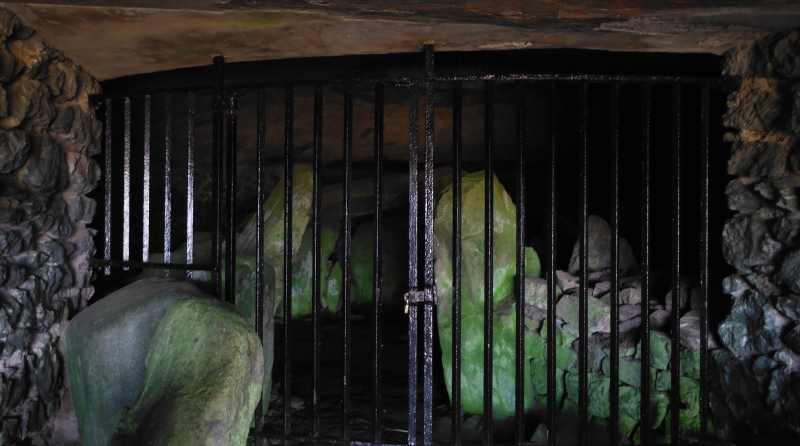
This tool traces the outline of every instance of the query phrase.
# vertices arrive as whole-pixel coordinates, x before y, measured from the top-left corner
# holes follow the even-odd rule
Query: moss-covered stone
[[[136,401],[145,378],[145,359],[155,332],[171,304],[180,300],[203,295],[199,289],[190,283],[167,278],[150,278],[129,285],[107,296],[75,316],[66,330],[65,345],[73,401],[78,422],[79,435],[86,446],[105,446],[111,436],[119,411],[125,407],[129,407]]]
[[[174,303],[166,313],[153,338],[146,360],[146,376],[140,396],[129,410],[120,416],[109,446],[186,445],[245,445],[252,414],[259,399],[263,373],[263,361],[260,342],[252,328],[233,307],[217,299],[193,298]]]
[[[266,260],[274,269],[276,279],[274,290],[276,296],[283,297],[284,239],[284,180],[281,180],[264,203],[264,255]],[[294,165],[292,189],[292,226],[291,230],[292,242],[292,259],[296,256],[299,249],[306,229],[311,216],[313,196],[313,171],[310,165],[304,164]],[[237,255],[256,256],[257,215],[254,215],[237,238]],[[276,298],[275,305],[279,304],[280,300]]]
[[[381,278],[380,297],[384,305],[398,306],[403,304],[403,290],[407,288],[408,246],[407,225],[396,221],[384,221],[381,230],[382,249],[381,258]],[[373,299],[374,287],[373,283],[374,231],[375,226],[373,220],[358,226],[352,241],[353,300],[356,303],[371,303]]]
[[[587,378],[588,403],[587,410],[589,414],[598,417],[606,418],[610,417],[610,406],[609,399],[610,379],[594,373],[588,373]],[[577,405],[579,398],[579,378],[578,374],[572,373],[568,373],[565,378],[565,384],[568,398]]]
[[[268,401],[271,389],[272,370],[274,359],[274,320],[275,306],[273,300],[275,296],[274,292],[269,292],[275,287],[274,269],[265,264],[264,273],[264,282],[265,292],[263,297],[264,301],[262,325],[263,333],[263,343],[264,373],[262,390],[264,401]],[[256,293],[257,267],[255,256],[236,255],[236,279],[235,303],[236,307],[246,320],[255,328],[256,301],[258,297]],[[223,290],[225,278],[223,274]]]
[[[592,297],[587,297],[588,313],[589,333],[602,332],[607,334],[610,330],[610,307],[607,303]],[[563,320],[568,324],[577,328],[579,324],[579,299],[578,295],[572,294],[561,297],[556,307],[558,317]]]
[[[671,354],[671,339],[667,334],[657,331],[650,331],[650,366],[660,370],[666,370],[669,366]],[[641,340],[637,346],[636,358],[641,360]]]
[[[485,211],[484,199],[486,174],[480,171],[462,177],[462,291],[461,300],[462,322],[462,403],[465,411],[476,414],[483,414],[483,338]],[[453,191],[451,184],[440,193],[434,224],[434,248],[436,284],[439,301],[438,324],[447,389],[451,393],[452,347],[452,309],[453,301],[452,278]],[[511,199],[497,179],[493,177],[494,202],[493,225],[494,248],[493,253],[493,299],[495,308],[501,308],[506,301],[512,298],[516,263],[516,208]],[[514,396],[516,317],[513,310],[511,314],[495,315],[494,332],[493,416],[498,419],[514,415]],[[533,400],[531,391],[529,366],[526,361],[525,380],[525,407],[531,407]],[[532,259],[531,272],[535,271]]]
[[[310,224],[304,234],[298,251],[293,260],[292,285],[292,317],[300,317],[312,313],[312,305],[313,241],[313,228]],[[330,291],[328,285],[332,264],[328,260],[334,250],[339,231],[338,225],[325,222],[320,229],[320,300],[321,308],[330,308],[333,304],[332,312],[338,311],[341,291],[334,286]],[[277,315],[282,315],[283,295],[279,296]]]

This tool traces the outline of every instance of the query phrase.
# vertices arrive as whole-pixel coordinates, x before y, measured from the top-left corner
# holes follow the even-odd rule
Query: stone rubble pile
[[[609,225],[599,217],[591,216],[588,222],[588,320],[590,337],[587,344],[589,369],[588,380],[589,411],[595,428],[606,429],[611,412],[609,396],[611,386],[610,369],[611,305],[618,305],[620,340],[619,360],[620,432],[623,438],[638,442],[640,434],[641,356],[642,281],[632,249],[625,239],[620,239],[618,300],[614,302],[609,275],[611,270]],[[558,270],[556,295],[548,299],[547,281],[541,277],[538,256],[531,248],[526,248],[524,400],[526,411],[540,412],[547,405],[547,344],[552,338],[556,345],[556,380],[557,404],[562,413],[578,410],[579,305],[578,248],[576,243],[568,272]],[[697,281],[689,277],[681,278],[679,308],[673,309],[670,273],[651,272],[648,317],[650,321],[651,428],[665,440],[668,434],[672,358],[677,353],[680,366],[681,436],[682,440],[697,440],[700,431],[699,420],[700,307],[702,300]],[[484,251],[484,171],[463,176],[461,327],[462,408],[469,414],[483,415]],[[494,250],[493,391],[492,414],[495,419],[510,418],[515,414],[516,306],[514,291],[516,268],[516,207],[500,183],[494,177]],[[438,324],[447,391],[452,393],[452,309],[453,305],[452,224],[453,189],[447,187],[440,196],[435,221],[434,249],[437,291],[439,299]],[[681,328],[680,352],[672,352],[670,321],[679,316]],[[556,304],[557,328],[553,337],[547,333],[547,307]],[[710,349],[716,347],[714,340],[709,338]]]
[[[48,45],[35,30],[23,24],[10,12],[0,8],[0,444],[46,444],[47,433],[46,422],[59,410],[63,389],[63,360],[57,348],[69,316],[83,307],[93,292],[89,259],[94,253],[92,237],[95,231],[86,227],[95,214],[95,202],[86,196],[96,185],[101,172],[92,157],[100,151],[101,126],[89,104],[88,96],[99,92],[99,85],[90,74]]]

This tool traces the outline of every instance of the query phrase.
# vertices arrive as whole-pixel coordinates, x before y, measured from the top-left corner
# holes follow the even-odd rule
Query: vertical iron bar
[[[583,81],[580,85],[579,99],[580,103],[580,187],[580,223],[581,227],[580,250],[579,324],[579,348],[578,357],[579,395],[578,399],[579,415],[579,437],[581,445],[586,445],[588,441],[588,406],[589,402],[588,393],[588,345],[589,341],[588,318],[588,257],[589,253],[588,236],[588,127],[588,84]]]
[[[143,243],[142,254],[142,262],[149,262],[150,242],[150,210],[151,156],[151,95],[145,95],[144,100],[144,130],[143,153],[143,184],[142,188],[143,196],[143,212],[142,239]]]
[[[641,206],[642,210],[641,220],[642,244],[642,275],[641,292],[642,296],[641,305],[641,334],[641,370],[640,439],[642,445],[648,445],[650,441],[650,326],[649,316],[650,296],[649,290],[650,280],[650,146],[650,84],[644,83],[642,87],[642,168],[641,172],[642,190]]]
[[[433,183],[434,149],[434,84],[433,80],[434,72],[434,44],[424,45],[426,69],[425,98],[425,168],[424,185],[425,219],[424,226],[425,230],[424,239],[424,265],[425,291],[429,297],[424,304],[424,383],[423,436],[425,446],[433,444],[432,424],[433,380],[433,303],[430,299],[434,284],[433,257],[433,234],[434,206]]]
[[[409,262],[408,266],[409,280],[408,284],[410,292],[415,292],[418,284],[418,273],[417,268],[418,252],[418,171],[419,131],[419,86],[416,82],[409,87],[409,225]],[[409,341],[409,385],[408,396],[409,400],[408,421],[408,446],[416,446],[417,390],[417,368],[418,364],[417,351],[417,331],[418,325],[416,304],[408,305],[409,329],[408,333]]]
[[[494,84],[490,81],[485,81],[485,160],[485,198],[484,273],[484,368],[483,392],[484,445],[490,445],[492,441],[493,409],[492,403],[493,395],[493,313],[494,309],[493,300],[493,248],[494,178],[493,174],[494,116]]]
[[[709,126],[709,86],[703,84],[701,102],[701,194],[701,295],[700,350],[700,444],[705,444],[707,440],[709,408],[708,393],[708,332],[709,328],[708,313],[708,294],[709,272],[708,258],[709,254]]]
[[[620,322],[619,309],[619,211],[620,202],[619,191],[620,176],[619,161],[619,81],[611,84],[610,103],[611,149],[612,153],[611,168],[612,173],[611,190],[612,203],[611,208],[611,227],[612,231],[611,252],[611,302],[610,365],[610,404],[611,408],[610,417],[610,442],[612,446],[619,445],[619,326]]]
[[[672,237],[672,328],[671,364],[670,432],[670,440],[673,445],[679,442],[680,428],[680,365],[679,357],[680,339],[680,316],[681,312],[680,279],[680,215],[681,211],[680,200],[681,175],[680,136],[681,115],[680,111],[681,103],[681,84],[674,84],[672,90],[672,153],[673,151],[672,170],[673,181],[672,188]]]
[[[320,438],[320,409],[321,361],[320,332],[321,290],[320,283],[322,279],[321,271],[320,236],[320,192],[321,188],[320,179],[322,140],[323,92],[322,85],[316,85],[314,92],[314,117],[313,130],[314,134],[313,163],[313,197],[312,220],[313,229],[312,272],[312,299],[313,349],[312,415],[313,431],[313,438]]]
[[[462,231],[462,195],[461,156],[463,129],[462,122],[462,107],[463,93],[461,81],[457,81],[454,86],[453,121],[453,194],[453,294],[452,323],[453,323],[452,344],[452,441],[455,446],[461,446],[461,363],[461,269],[462,247],[461,235]]]
[[[131,198],[131,100],[127,96],[124,101],[124,142],[123,165],[123,243],[122,261],[130,261],[130,228]],[[123,270],[129,270],[126,266]]]
[[[382,185],[382,167],[384,136],[384,85],[378,82],[375,86],[374,135],[374,186],[375,206],[374,210],[373,269],[373,344],[374,351],[373,378],[373,443],[381,443],[381,334],[380,329],[381,317],[382,261],[381,263],[382,245],[381,241],[382,209],[383,204],[382,199],[383,190]]]
[[[171,263],[171,209],[172,205],[171,182],[172,135],[173,117],[172,119],[173,103],[173,96],[167,93],[165,104],[165,147],[164,151],[165,155],[164,180],[164,263]],[[172,272],[168,269],[164,270],[166,276],[170,276]]]
[[[235,257],[236,237],[236,225],[235,221],[236,213],[237,162],[237,98],[231,93],[226,96],[226,145],[225,149],[226,161],[225,165],[227,181],[226,192],[226,210],[225,214],[226,226],[225,241],[226,245],[225,252],[225,301],[235,305],[236,273]]]
[[[194,190],[195,150],[195,92],[189,92],[187,99],[188,104],[187,117],[188,134],[187,137],[187,166],[186,231],[186,242],[187,246],[186,259],[187,264],[190,265],[194,263]],[[186,276],[190,280],[193,276],[193,271],[187,269]]]
[[[214,72],[213,77],[214,92],[212,108],[212,198],[214,209],[214,232],[212,246],[212,256],[215,268],[215,281],[216,295],[223,298],[222,280],[223,270],[222,264],[223,252],[223,199],[224,195],[223,180],[223,161],[224,143],[223,139],[224,119],[222,100],[224,89],[224,56],[214,56],[213,61]]]
[[[556,357],[556,294],[557,288],[556,265],[557,243],[556,216],[557,208],[556,204],[557,182],[557,151],[556,126],[557,122],[556,91],[557,84],[554,80],[551,85],[550,100],[550,138],[548,196],[548,217],[547,228],[549,243],[549,251],[547,282],[548,295],[547,302],[547,387],[547,440],[549,446],[554,446],[556,441],[557,392]]]
[[[516,299],[516,326],[515,391],[516,445],[521,446],[524,441],[524,412],[525,408],[524,399],[525,345],[524,341],[525,325],[525,228],[526,221],[525,216],[525,159],[524,144],[525,122],[525,88],[522,82],[518,81],[516,85],[516,139],[518,161],[517,180],[517,192],[516,196],[517,208],[516,222],[517,226],[516,243],[517,250],[516,259],[517,294]]]
[[[266,101],[266,92],[261,88],[258,92],[257,113],[257,192],[256,221],[256,275],[255,326],[258,337],[263,343],[264,333],[263,318],[264,314],[264,296],[266,291],[264,277],[265,267],[264,238],[265,240],[264,226],[265,178],[266,142],[266,117],[265,113]],[[263,417],[265,401],[259,396],[259,401],[255,413],[255,446],[263,446],[262,432],[263,428]]]
[[[111,250],[112,236],[111,232],[112,204],[112,169],[113,165],[112,160],[112,114],[113,108],[111,99],[105,99],[105,115],[104,117],[105,123],[105,185],[104,218],[104,260],[111,260]],[[111,271],[111,267],[107,266],[104,269],[104,275],[110,275]]]
[[[348,84],[345,88],[344,97],[344,128],[343,132],[344,140],[343,154],[345,174],[344,185],[343,215],[344,255],[342,306],[343,316],[343,372],[342,417],[342,440],[349,441],[350,433],[350,388],[349,384],[351,356],[350,347],[350,326],[349,319],[351,288],[352,279],[350,270],[351,266],[352,244],[351,195],[353,138],[352,132],[353,126],[353,86]]]
[[[292,296],[292,262],[293,244],[292,229],[293,195],[292,190],[294,179],[293,155],[294,101],[294,87],[288,86],[285,91],[284,154],[284,235],[283,279],[284,335],[284,368],[283,372],[284,410],[284,435],[289,436],[291,432],[291,419],[290,414],[292,389],[291,344]],[[288,439],[284,444],[288,445]]]

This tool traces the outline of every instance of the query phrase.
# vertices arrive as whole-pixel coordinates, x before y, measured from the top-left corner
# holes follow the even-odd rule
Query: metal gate
[[[294,170],[298,157],[310,164],[313,176],[311,216],[307,230],[311,235],[311,319],[293,319],[293,250],[284,248],[281,270],[283,316],[276,337],[282,368],[273,375],[281,382],[282,407],[274,407],[282,426],[270,429],[262,425],[268,402],[259,403],[251,436],[253,442],[364,444],[470,443],[463,436],[461,286],[462,171],[481,167],[488,179],[497,174],[515,185],[516,223],[515,276],[525,278],[526,244],[530,238],[530,202],[541,220],[548,308],[543,328],[554,334],[559,329],[556,302],[560,212],[570,207],[578,222],[579,287],[577,430],[579,444],[622,443],[617,427],[609,429],[607,439],[591,437],[589,345],[589,310],[588,219],[601,206],[611,226],[610,302],[620,301],[620,230],[636,239],[641,266],[641,314],[649,315],[653,247],[667,246],[672,308],[681,307],[681,278],[689,268],[700,277],[700,426],[708,426],[709,167],[710,97],[717,79],[680,77],[520,74],[435,75],[433,45],[425,46],[423,76],[234,83],[225,81],[226,63],[216,56],[211,85],[108,94],[100,99],[105,125],[102,256],[93,262],[109,278],[123,277],[139,269],[163,270],[165,275],[209,276],[214,292],[232,302],[237,292],[237,272],[236,244],[241,202],[241,154],[246,148],[255,154],[255,200],[256,292],[255,326],[262,340],[266,270],[264,214],[269,172],[283,172],[283,247],[293,247]],[[407,423],[404,429],[387,426],[384,371],[398,358],[387,357],[385,323],[382,261],[384,212],[387,207],[385,139],[387,126],[397,126],[392,135],[405,134],[407,202],[408,254],[407,292],[403,294],[407,319]],[[435,168],[444,165],[452,172],[453,215],[452,384],[445,411],[450,413],[445,438],[434,438],[435,387],[440,385],[435,324],[437,298],[434,262]],[[321,285],[325,259],[321,256],[325,176],[334,177],[341,197],[341,308],[335,330],[341,346],[336,422],[330,422],[323,403],[331,396],[323,390],[325,322]],[[483,412],[478,430],[483,444],[501,443],[493,418],[494,323],[494,214],[495,192],[492,181],[485,181],[484,203]],[[515,280],[516,334],[514,376],[514,411],[511,437],[518,446],[530,440],[532,427],[525,401],[526,280]],[[373,222],[372,293],[366,324],[353,319],[353,223],[368,214]],[[671,356],[669,422],[659,433],[647,427],[655,415],[650,404],[640,404],[638,438],[642,444],[657,443],[666,436],[681,443],[681,368],[677,353]],[[620,426],[620,306],[610,304],[609,363],[609,426]],[[561,444],[557,430],[561,402],[557,398],[557,346],[551,341],[546,346],[546,413],[537,420],[552,428],[547,430],[546,444]],[[353,387],[362,385],[353,376],[353,358],[360,347],[370,352],[369,419],[354,416]],[[651,401],[650,317],[641,317],[641,401]],[[310,327],[310,380],[299,383],[293,326]],[[367,134],[373,145],[371,172],[354,179],[354,139]],[[668,194],[669,234],[653,234],[654,195]],[[201,225],[212,228],[211,263],[196,262],[195,231]],[[372,131],[354,129],[354,98],[359,95],[371,101]],[[291,397],[302,387],[310,396],[310,423],[299,429]],[[372,186],[369,210],[354,212],[353,185],[363,178]],[[338,147],[326,146],[325,119],[334,103],[341,137]],[[465,162],[465,129],[482,128],[482,161],[472,151]],[[450,151],[445,155],[437,141],[436,113],[447,113]],[[199,174],[199,141],[208,139],[211,149],[209,171]],[[604,180],[595,182],[592,150],[603,145]],[[674,317],[670,324],[672,352],[680,352],[680,318]],[[391,91],[394,120],[405,106],[400,124],[386,122],[386,95]],[[562,196],[565,155],[576,186]],[[635,165],[634,194],[625,184],[623,166]],[[324,157],[336,151],[336,174],[323,173]],[[634,195],[636,222],[621,221],[621,208],[629,209]],[[210,191],[210,207],[199,209],[198,194]],[[602,187],[605,199],[592,209],[590,198]],[[176,246],[185,242],[185,260],[172,258]],[[625,160],[624,146],[635,142],[634,160]],[[255,138],[239,139],[245,120]],[[468,107],[470,117],[481,115],[482,123],[463,122]],[[282,122],[281,144],[274,143],[279,129],[268,122]],[[698,441],[710,443],[708,429],[700,429]],[[620,97],[636,97],[634,108],[622,104]],[[307,128],[301,144],[296,143],[298,126]],[[652,180],[666,171],[670,185]],[[355,322],[366,339],[353,339]],[[256,106],[244,111],[238,105],[245,99]],[[600,112],[602,132],[591,121]],[[498,123],[495,115],[502,106],[508,108]],[[305,115],[299,125],[297,98]],[[478,94],[483,96],[480,104],[467,103]],[[153,253],[161,251],[164,261],[153,261]]]

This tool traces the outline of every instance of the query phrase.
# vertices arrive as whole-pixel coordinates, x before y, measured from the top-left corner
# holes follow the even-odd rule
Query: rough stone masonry
[[[92,237],[95,231],[86,227],[95,214],[95,202],[85,195],[97,185],[101,170],[91,156],[99,153],[102,128],[89,105],[88,96],[99,92],[99,85],[91,75],[46,43],[34,29],[24,25],[10,12],[0,8],[0,444],[44,445],[48,436],[46,423],[59,409],[62,400],[64,359],[59,352],[58,345],[68,318],[86,304],[93,291],[89,261],[94,252]]]
[[[724,225],[722,247],[725,260],[736,268],[736,273],[723,281],[724,291],[733,299],[731,312],[719,327],[718,332],[724,348],[713,352],[717,371],[711,398],[715,411],[715,424],[722,437],[746,444],[755,440],[760,443],[795,444],[800,440],[800,208],[798,201],[800,183],[800,30],[787,33],[770,35],[726,54],[724,74],[735,85],[728,97],[728,110],[723,123],[735,130],[726,137],[733,143],[727,171],[736,178],[727,185],[728,207],[739,212]]]

